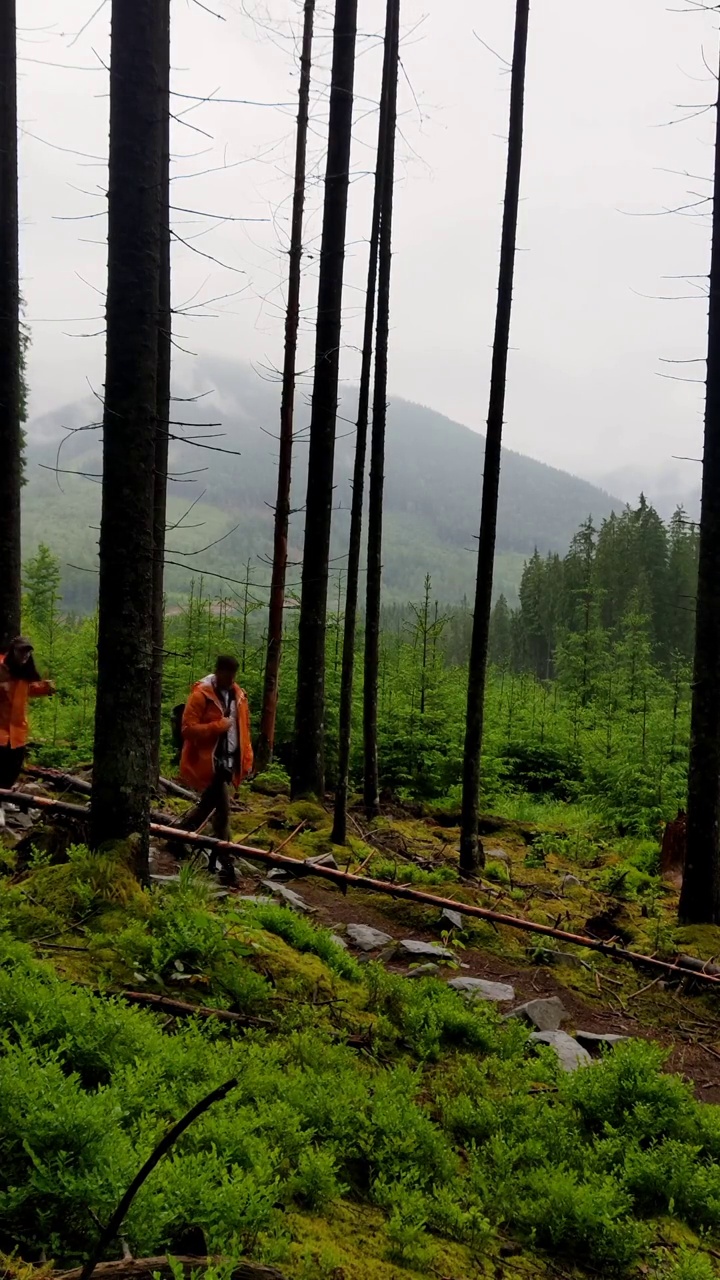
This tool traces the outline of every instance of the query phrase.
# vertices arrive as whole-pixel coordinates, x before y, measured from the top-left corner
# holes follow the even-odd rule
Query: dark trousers
[[[15,785],[22,769],[26,753],[25,748],[12,748],[8,746],[0,747],[0,789],[10,789]]]
[[[185,829],[192,831],[200,828],[212,813],[212,831],[216,838],[225,841],[230,841],[230,789],[231,775],[226,769],[218,768],[210,785],[203,793],[197,805],[182,821]],[[209,869],[215,871],[218,860],[226,872],[234,872],[231,856],[225,851],[211,850]]]

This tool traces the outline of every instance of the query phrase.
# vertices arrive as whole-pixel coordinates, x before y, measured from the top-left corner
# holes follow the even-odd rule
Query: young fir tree
[[[510,125],[498,295],[491,375],[490,401],[487,428],[473,631],[469,669],[463,778],[462,825],[460,848],[460,867],[462,874],[472,874],[482,859],[482,851],[478,841],[479,793],[485,692],[501,459],[502,432],[504,415],[522,160],[525,84],[530,0],[517,0],[514,49],[511,82]]]
[[[0,567],[0,652],[21,630],[21,530],[20,497],[22,478],[21,364],[22,346],[20,318],[18,192],[16,0],[0,0]]]
[[[323,795],[325,782],[325,653],[331,524],[346,228],[351,146],[357,17],[357,0],[336,0],[322,237],[321,242],[316,334],[315,367],[310,432],[301,597],[298,637],[298,663],[294,759],[292,781],[293,795]]]
[[[147,875],[148,821],[152,789],[153,525],[157,407],[159,307],[162,228],[163,85],[160,8],[156,0],[113,0],[110,89],[107,324],[99,596],[98,669],[91,824],[92,847],[137,833],[136,870],[141,878]]]

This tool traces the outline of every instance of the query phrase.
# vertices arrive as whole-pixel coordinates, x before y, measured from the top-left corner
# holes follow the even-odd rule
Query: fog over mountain
[[[223,591],[222,575],[241,580],[247,561],[257,582],[265,581],[271,546],[279,413],[279,387],[245,365],[205,358],[176,394],[192,401],[176,401],[177,435],[208,437],[193,444],[173,443],[170,524],[181,524],[168,535],[170,595],[186,588],[193,573],[207,572],[209,589]],[[393,398],[388,417],[386,492],[385,587],[389,600],[418,598],[426,572],[431,574],[438,597],[452,602],[473,591],[475,564],[474,549],[479,519],[484,439],[480,435],[426,407]],[[34,420],[29,430],[28,483],[25,496],[25,554],[43,539],[62,557],[67,606],[86,609],[93,602],[101,458],[97,400],[90,398]],[[505,450],[501,485],[496,591],[514,597],[524,559],[537,547],[541,551],[565,551],[579,523],[591,514],[598,522],[623,503],[589,482]],[[348,529],[357,395],[354,387],[343,387],[339,407],[333,547],[336,573],[343,568]],[[291,559],[300,561],[307,458],[308,388],[298,387]]]

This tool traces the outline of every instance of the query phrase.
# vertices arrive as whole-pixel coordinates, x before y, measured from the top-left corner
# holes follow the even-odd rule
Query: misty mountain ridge
[[[168,592],[171,597],[187,591],[192,575],[204,572],[214,595],[233,588],[220,575],[241,581],[247,562],[257,583],[268,581],[277,468],[280,388],[244,365],[206,357],[198,362],[191,382],[175,390],[173,434],[208,438],[190,444],[176,441],[171,444],[169,525],[168,542]],[[428,408],[394,397],[388,407],[385,496],[384,584],[387,600],[418,599],[426,572],[432,576],[434,594],[450,604],[473,594],[482,480],[484,436]],[[65,606],[86,609],[93,605],[100,502],[101,431],[83,429],[99,421],[100,405],[94,397],[32,421],[29,430],[27,484],[24,496],[24,554],[29,555],[42,540],[62,558]],[[593,484],[509,450],[503,450],[497,544],[496,593],[515,599],[523,562],[535,550],[565,552],[580,523],[591,515],[597,523],[625,504]],[[332,554],[337,575],[347,549],[358,388],[342,386],[338,414]],[[302,509],[307,479],[308,388],[298,386],[290,551],[292,588],[298,587],[303,527]],[[72,430],[61,449],[58,474],[53,474],[59,443]],[[64,472],[85,472],[86,478]]]

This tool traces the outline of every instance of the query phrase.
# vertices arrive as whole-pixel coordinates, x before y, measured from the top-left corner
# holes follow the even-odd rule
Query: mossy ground
[[[435,982],[387,987],[334,943],[330,930],[352,919],[378,924],[393,935],[439,939],[438,911],[374,894],[353,892],[346,897],[322,881],[303,879],[296,886],[315,911],[313,927],[279,908],[256,908],[214,898],[211,884],[191,869],[183,870],[179,885],[149,893],[138,888],[129,871],[127,850],[97,859],[80,847],[55,866],[41,853],[20,873],[8,840],[5,850],[0,929],[26,943],[66,984],[103,991],[143,990],[240,1012],[260,1025],[248,1035],[278,1046],[310,1034],[329,1046],[357,1042],[357,1070],[383,1074],[406,1065],[417,1079],[418,1105],[454,1138],[453,1159],[467,1165],[488,1118],[473,1109],[480,1103],[509,1116],[514,1107],[550,1106],[560,1081],[549,1059],[527,1073],[522,1046],[503,1038],[495,1013],[471,1031],[451,1005],[433,1017]],[[255,1247],[295,1280],[403,1280],[429,1274],[456,1279],[607,1274],[617,1269],[665,1280],[706,1280],[716,1263],[715,1226],[666,1214],[649,1215],[650,1235],[620,1262],[624,1247],[597,1244],[608,1224],[590,1215],[585,1228],[570,1224],[568,1241],[546,1252],[551,1238],[524,1222],[522,1204],[482,1226],[479,1244],[453,1239],[450,1218],[447,1204],[435,1224],[427,1204],[412,1211],[414,1182],[402,1182],[409,1210],[393,1208],[392,1188],[374,1192],[377,1202],[337,1185],[323,1169],[312,1176],[330,1178],[319,1209],[305,1205],[289,1174],[281,1230],[268,1245],[259,1234]],[[457,830],[435,816],[397,812],[367,826],[358,812],[348,848],[335,853],[340,865],[398,883],[414,883],[435,893],[583,933],[593,917],[608,916],[636,950],[671,955],[678,947],[708,959],[720,952],[720,930],[676,930],[676,894],[653,875],[655,851],[640,842],[608,840],[595,830],[498,822],[484,845],[510,860],[490,858],[477,886],[461,885],[457,878]],[[686,1070],[702,1098],[720,1096],[720,1024],[713,996],[663,991],[650,977],[588,951],[542,942],[530,934],[467,919],[463,933],[444,936],[470,973],[513,980],[519,997],[558,991],[568,1005],[575,1025],[626,1029],[632,1036],[657,1038],[672,1050],[671,1064]],[[283,851],[300,858],[330,850],[331,814],[321,806],[244,787],[233,820],[235,839],[262,849],[276,848],[296,832]],[[142,1013],[166,1038],[183,1035],[188,1023]],[[568,1185],[554,1191],[553,1214],[579,1214]],[[219,1029],[217,1043],[230,1043],[245,1033]],[[709,1271],[692,1271],[696,1251]],[[243,891],[255,891],[258,878],[248,878]],[[576,875],[580,885],[563,884],[566,874]],[[458,1199],[452,1214],[469,1212]],[[457,1053],[470,1053],[467,1068]]]

